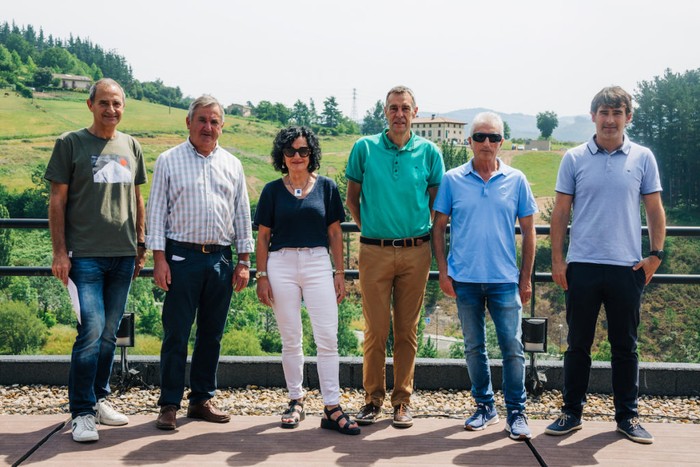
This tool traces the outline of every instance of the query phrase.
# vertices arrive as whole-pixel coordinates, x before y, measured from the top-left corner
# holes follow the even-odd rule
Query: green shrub
[[[63,324],[59,324],[52,327],[48,336],[48,338],[41,350],[41,354],[50,355],[70,355],[75,338],[77,334],[77,330],[72,326]]]
[[[47,339],[48,329],[42,320],[24,303],[14,301],[10,301],[2,304],[0,308],[0,354],[11,355],[27,354],[35,352],[44,345]]]
[[[220,354],[234,356],[261,356],[266,354],[263,351],[259,340],[255,332],[247,328],[242,329],[231,329],[225,333],[222,339]]]
[[[128,349],[129,354],[138,355],[152,355],[159,356],[162,342],[158,337],[152,335],[142,334],[137,334],[135,337],[135,347]],[[117,348],[117,354],[119,351]]]

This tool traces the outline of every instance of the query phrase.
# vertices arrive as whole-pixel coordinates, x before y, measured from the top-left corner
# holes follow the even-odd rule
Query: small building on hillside
[[[234,103],[225,108],[225,113],[227,114],[239,116],[244,117],[250,117],[252,114],[252,109],[248,106]]]
[[[61,79],[60,87],[66,89],[79,89],[88,90],[92,84],[93,80],[89,77],[79,75],[61,74],[53,74],[53,79]]]
[[[414,118],[411,125],[411,129],[418,135],[437,143],[448,142],[453,142],[456,144],[465,144],[466,140],[465,133],[465,127],[466,123],[457,120],[444,117],[436,117],[434,114],[430,117],[418,117]]]
[[[550,151],[551,147],[551,142],[548,140],[526,140],[525,150],[530,151],[534,150],[537,151]]]

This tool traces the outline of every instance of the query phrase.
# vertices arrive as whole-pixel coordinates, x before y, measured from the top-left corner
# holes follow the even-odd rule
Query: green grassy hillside
[[[33,99],[24,99],[12,94],[1,98],[0,103],[0,183],[12,190],[21,190],[31,185],[30,172],[38,162],[48,162],[55,137],[61,133],[87,126],[91,123],[91,114],[85,105],[86,93],[61,92],[48,95],[38,95]],[[143,148],[149,173],[151,173],[157,156],[167,149],[185,140],[187,133],[185,121],[186,111],[140,101],[128,100],[119,129],[138,138]],[[220,144],[238,156],[243,162],[248,180],[251,198],[256,198],[265,183],[278,177],[268,161],[273,138],[280,128],[272,124],[251,119],[227,116]],[[323,153],[322,166],[320,172],[324,175],[333,176],[343,168],[353,142],[358,136],[320,137]],[[147,195],[150,189],[147,185],[142,192]]]

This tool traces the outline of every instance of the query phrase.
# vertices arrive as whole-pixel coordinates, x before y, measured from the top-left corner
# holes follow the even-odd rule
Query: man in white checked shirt
[[[243,169],[239,160],[217,144],[224,122],[224,109],[213,96],[203,95],[191,103],[186,121],[190,136],[187,141],[161,154],[156,162],[147,210],[147,248],[154,250],[154,282],[166,292],[162,315],[164,335],[161,351],[161,395],[158,402],[161,410],[155,425],[160,429],[171,430],[176,429],[176,417],[184,392],[188,337],[193,323],[197,319],[196,341],[191,363],[188,417],[219,423],[229,422],[230,416],[216,408],[211,400],[215,392],[220,343],[232,294],[244,288],[249,281],[250,253],[255,248],[252,234],[249,202]],[[232,259],[232,244],[236,248],[237,260]]]

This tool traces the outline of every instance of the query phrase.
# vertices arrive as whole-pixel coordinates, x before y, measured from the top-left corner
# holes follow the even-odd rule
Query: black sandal
[[[287,410],[282,414],[282,420],[281,427],[290,429],[298,427],[299,423],[305,419],[304,404],[299,400],[290,400]],[[292,419],[292,422],[285,422],[284,419]]]
[[[350,435],[358,435],[361,431],[359,427],[351,428],[349,427],[353,422],[347,414],[343,413],[342,409],[339,405],[330,411],[324,406],[324,413],[326,417],[321,419],[321,428],[334,430],[340,433]],[[334,421],[331,417],[332,414],[339,411],[342,413]],[[347,422],[341,427],[339,423],[343,418]]]

